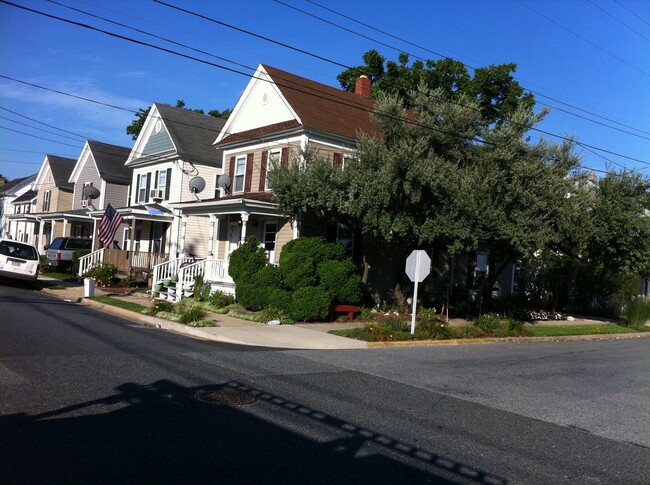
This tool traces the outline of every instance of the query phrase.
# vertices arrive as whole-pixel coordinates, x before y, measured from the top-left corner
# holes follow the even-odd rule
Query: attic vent
[[[155,132],[158,133],[160,132],[162,128],[162,124],[161,120],[157,120],[154,127]]]

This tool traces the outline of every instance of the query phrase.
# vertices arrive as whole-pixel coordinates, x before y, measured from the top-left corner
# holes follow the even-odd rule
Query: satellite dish
[[[201,192],[205,189],[205,185],[206,185],[205,181],[202,177],[198,176],[196,176],[191,179],[189,183],[189,187],[190,191],[194,194],[197,194]]]
[[[219,188],[223,189],[226,193],[230,193],[231,180],[230,178],[227,174],[223,174],[218,177],[217,184]]]
[[[96,199],[99,197],[100,193],[98,189],[92,186],[84,186],[82,190],[83,193],[86,198],[92,200]]]

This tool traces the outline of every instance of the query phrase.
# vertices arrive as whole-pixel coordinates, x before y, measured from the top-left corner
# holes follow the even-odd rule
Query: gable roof
[[[15,179],[8,181],[4,184],[0,186],[0,196],[5,196],[12,192],[14,188],[24,183],[28,184],[33,182],[36,178],[37,173],[32,175],[25,177]]]
[[[130,185],[133,169],[124,165],[132,149],[126,147],[95,141],[88,140],[88,144],[91,151],[97,168],[102,179],[107,182],[124,185]]]
[[[16,198],[13,202],[14,204],[18,203],[22,203],[29,202],[36,198],[38,193],[37,191],[33,190],[30,189],[20,196]]]
[[[159,115],[175,148],[176,154],[184,160],[210,165],[222,165],[222,156],[220,152],[215,150],[212,144],[227,120],[180,108],[176,108],[166,104],[154,103],[147,122],[156,122],[150,119],[156,111]],[[131,160],[150,158],[156,158],[156,154],[135,157]]]
[[[264,70],[298,117],[300,123],[305,128],[332,134],[351,139],[356,139],[359,131],[374,134],[379,132],[371,116],[376,104],[374,100],[330,86],[266,65],[259,66]],[[281,123],[262,127],[235,134],[226,134],[216,145],[224,144],[247,137],[255,137],[273,132],[277,132],[287,128]],[[295,123],[287,122],[293,127]]]
[[[71,175],[77,161],[73,159],[51,155],[46,155],[55,185],[59,189],[72,192],[73,190],[73,183],[69,181]]]

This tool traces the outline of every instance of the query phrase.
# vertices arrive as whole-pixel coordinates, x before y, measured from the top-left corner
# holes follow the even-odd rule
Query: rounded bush
[[[282,289],[278,288],[270,288],[268,292],[267,299],[269,308],[275,308],[283,311],[289,313],[291,312],[292,304],[293,300],[292,296],[292,292],[286,291]]]
[[[306,287],[297,289],[293,294],[290,313],[290,317],[295,320],[309,321],[318,320],[323,320],[327,318],[332,300],[328,292],[320,287]]]
[[[265,250],[259,246],[259,241],[254,236],[250,236],[241,246],[232,253],[230,257],[228,270],[230,275],[237,284],[244,275],[252,275],[256,273],[261,269],[267,265],[267,256]]]
[[[252,281],[259,286],[267,287],[272,288],[280,288],[282,285],[282,273],[279,267],[267,265],[255,273],[252,278]]]
[[[348,260],[342,261],[331,260],[322,262],[317,269],[320,285],[321,287],[328,291],[336,302],[344,304],[356,304],[360,302],[363,294],[362,290],[361,277],[356,273],[356,269],[352,261]]]
[[[236,299],[237,303],[244,307],[253,311],[258,311],[267,306],[268,302],[268,295],[269,289],[266,287],[260,287],[249,281],[242,281],[236,284]]]
[[[328,243],[323,237],[303,237],[288,242],[283,248],[280,257],[280,266],[286,287],[293,290],[304,287],[317,285],[318,279],[317,268],[320,263],[329,260],[342,261],[346,259],[346,255],[345,250],[342,245],[335,243]]]

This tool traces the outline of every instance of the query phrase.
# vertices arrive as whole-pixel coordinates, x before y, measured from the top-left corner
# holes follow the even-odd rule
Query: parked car
[[[92,248],[92,240],[88,238],[56,237],[50,245],[45,247],[46,251],[46,262],[48,266],[55,268],[59,270],[66,271],[70,269],[73,263],[73,256],[76,251],[83,251],[87,254]]]
[[[38,277],[40,259],[38,250],[32,245],[8,239],[0,239],[0,276],[8,278],[29,281],[36,281]]]

